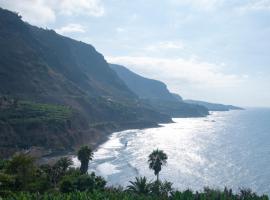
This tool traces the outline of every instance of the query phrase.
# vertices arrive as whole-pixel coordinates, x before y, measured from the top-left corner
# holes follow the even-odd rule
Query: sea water
[[[93,171],[99,175],[104,176],[109,185],[118,185],[125,186],[136,177],[141,176],[145,176],[151,180],[155,180],[154,172],[149,169],[147,161],[149,154],[155,149],[163,150],[168,156],[168,161],[166,166],[162,167],[160,179],[169,181],[173,183],[173,187],[182,190],[189,189],[201,191],[205,186],[222,189],[226,186],[236,191],[240,188],[250,188],[259,194],[270,194],[270,109],[247,109],[242,111],[212,112],[209,116],[201,118],[177,118],[173,119],[175,123],[167,124],[161,124],[161,127],[138,130],[129,130],[113,133],[107,142],[100,146],[94,154],[94,158],[90,163],[89,168],[89,172]]]

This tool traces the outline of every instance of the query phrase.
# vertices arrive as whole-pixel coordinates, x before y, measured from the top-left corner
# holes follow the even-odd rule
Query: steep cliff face
[[[208,115],[208,109],[203,106],[199,105],[186,103],[182,100],[181,96],[172,93],[168,90],[166,85],[162,82],[155,80],[146,78],[139,75],[129,70],[123,66],[112,64],[109,66],[114,70],[115,70],[119,77],[122,79],[132,92],[139,96],[140,99],[144,101],[147,105],[151,106],[156,110],[162,113],[169,115],[173,117],[199,117]]]
[[[75,125],[71,128],[65,124],[62,130],[57,133],[46,127],[51,125],[51,122],[47,124],[43,122],[36,126],[29,126],[28,135],[24,135],[23,130],[16,125],[12,124],[7,118],[14,115],[2,116],[1,126],[1,130],[5,130],[3,137],[10,141],[25,136],[28,146],[34,145],[53,146],[51,147],[62,146],[66,148],[78,143],[79,138],[87,137],[92,141],[94,137],[88,137],[93,132],[92,127],[98,124],[113,124],[113,126],[118,128],[132,126],[135,124],[144,124],[144,126],[152,126],[160,122],[171,122],[170,117],[156,111],[149,106],[140,101],[136,94],[132,92],[110,67],[102,55],[96,51],[93,46],[59,35],[52,30],[47,30],[35,27],[23,22],[17,14],[11,12],[0,8],[0,96],[4,96],[13,99],[17,99],[21,102],[29,102],[32,104],[43,104],[51,106],[63,106],[69,108],[72,112],[69,120]],[[45,137],[49,136],[55,140],[55,144],[46,145]],[[10,108],[8,112],[2,112],[4,113],[18,112],[15,108]],[[24,112],[31,112],[32,107],[26,106]],[[20,146],[20,140],[18,143],[14,142],[9,146]],[[68,132],[71,137],[65,137]],[[39,140],[41,142],[33,142]]]
[[[93,46],[67,38],[57,34],[53,31],[48,31],[31,26],[28,26],[33,36],[43,48],[37,49],[44,60],[52,69],[63,76],[90,96],[104,96],[120,100],[127,99],[132,100],[136,97],[127,87],[122,80],[120,80],[114,71],[109,68],[107,63],[102,55],[95,50]]]
[[[14,93],[33,96],[50,95],[50,96],[62,94],[63,95],[82,95],[87,94],[91,96],[104,96],[116,99],[133,99],[135,96],[117,76],[115,72],[109,68],[107,63],[101,54],[99,53],[90,45],[67,38],[57,34],[51,30],[45,30],[23,23],[18,16],[2,9],[0,13],[1,17],[0,22],[1,30],[0,34],[1,52],[1,93]]]
[[[171,94],[167,88],[167,87],[163,82],[143,77],[131,71],[123,66],[114,64],[110,64],[110,66],[118,75],[125,83],[129,88],[132,91],[142,99],[160,100],[169,101],[176,101],[176,99],[173,94]]]

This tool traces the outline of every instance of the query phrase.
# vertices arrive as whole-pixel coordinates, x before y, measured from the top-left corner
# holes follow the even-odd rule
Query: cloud
[[[239,7],[238,9],[240,12],[255,11],[261,11],[263,10],[270,11],[270,0],[253,0],[248,3],[244,5]]]
[[[159,42],[155,44],[149,45],[145,47],[145,50],[149,51],[153,51],[168,50],[177,50],[182,49],[184,48],[184,44],[180,41],[162,41],[164,42]]]
[[[246,0],[242,1],[226,0],[228,1],[222,0],[171,0],[172,3],[176,5],[185,6],[189,6],[195,9],[199,10],[210,11],[215,10],[219,8],[225,9],[227,6],[236,10],[239,10],[240,12],[253,11],[260,11],[265,10],[269,11],[270,9],[270,0]]]
[[[186,6],[190,6],[199,10],[203,10],[207,11],[216,9],[224,3],[224,0],[171,0],[172,3],[177,5]]]
[[[84,33],[86,32],[85,27],[79,24],[72,23],[58,29],[56,29],[56,32],[60,34],[71,33]]]
[[[98,17],[103,15],[104,13],[104,8],[100,0],[62,0],[60,1],[50,0],[50,4],[61,14],[67,15],[78,14],[76,15],[80,14],[89,15]]]
[[[2,7],[19,13],[25,21],[35,25],[47,25],[50,23],[55,22],[57,15],[86,15],[98,17],[102,16],[105,13],[104,8],[100,0],[58,0],[60,1],[52,0],[23,0],[25,1],[19,0],[0,0],[0,6]]]
[[[126,29],[121,27],[117,27],[116,30],[116,32],[121,33],[125,32],[126,30]]]
[[[44,2],[46,1],[38,0],[26,0],[22,2],[21,0],[0,0],[0,6],[6,9],[8,9],[17,12],[22,16],[24,20],[32,24],[38,25],[42,25],[47,24],[54,21],[56,17],[55,12],[49,5]]]
[[[195,59],[184,59],[180,58],[176,59],[164,58],[146,57],[142,57],[124,56],[122,57],[107,57],[108,61],[112,63],[122,64],[128,67],[132,70],[147,77],[157,79],[163,81],[168,84],[169,88],[176,91],[183,87],[183,85],[188,85],[188,87],[208,89],[212,88],[217,89],[228,88],[237,86],[247,79],[246,75],[242,75],[228,74],[222,72],[224,64],[219,65],[202,61]]]

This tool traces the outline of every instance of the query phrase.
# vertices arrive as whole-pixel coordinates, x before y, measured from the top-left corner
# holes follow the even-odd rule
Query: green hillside
[[[8,155],[11,149],[27,148],[35,145],[53,149],[70,149],[87,142],[95,145],[101,142],[110,132],[126,128],[154,126],[161,122],[171,122],[170,116],[162,114],[140,101],[138,97],[133,93],[109,66],[102,54],[98,53],[93,46],[62,36],[53,31],[32,26],[22,21],[17,14],[0,8],[0,96],[5,96],[19,101],[18,107],[2,111],[1,122],[2,136],[12,143],[0,143],[0,151]],[[93,128],[95,124],[103,124],[103,127]],[[31,125],[31,129],[22,128],[28,127],[28,121]],[[66,121],[74,126],[67,126]],[[59,131],[58,126],[64,128]],[[21,128],[18,124],[24,124]]]

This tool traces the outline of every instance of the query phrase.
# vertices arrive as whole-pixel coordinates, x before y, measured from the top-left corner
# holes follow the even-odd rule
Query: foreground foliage
[[[0,160],[0,200],[122,200],[120,199],[129,200],[269,200],[268,196],[264,195],[260,196],[248,189],[241,189],[237,194],[226,188],[223,191],[206,188],[201,192],[194,192],[190,190],[183,191],[174,190],[171,182],[157,180],[153,182],[144,177],[137,177],[125,188],[106,187],[106,182],[103,178],[92,173],[87,172],[89,161],[92,159],[93,153],[90,147],[84,146],[78,152],[78,157],[81,163],[81,168],[76,168],[72,167],[73,161],[67,157],[62,158],[52,165],[36,165],[34,159],[24,154],[19,154],[15,155],[9,160]],[[163,151],[155,150],[149,155],[150,160],[149,165],[152,170],[153,168],[156,176],[159,173],[162,165],[166,164],[167,156]]]
[[[249,190],[241,190],[239,194],[233,194],[225,188],[224,191],[205,189],[202,193],[194,192],[188,190],[181,192],[178,191],[174,192],[169,196],[146,195],[138,194],[120,189],[107,188],[107,189],[102,191],[98,190],[95,190],[91,192],[78,192],[80,191],[69,193],[58,193],[60,192],[40,194],[36,193],[14,193],[2,198],[5,200],[50,200],[108,200],[123,200],[121,199],[128,200],[252,200],[269,200],[268,196],[262,195],[264,196],[259,196]]]

